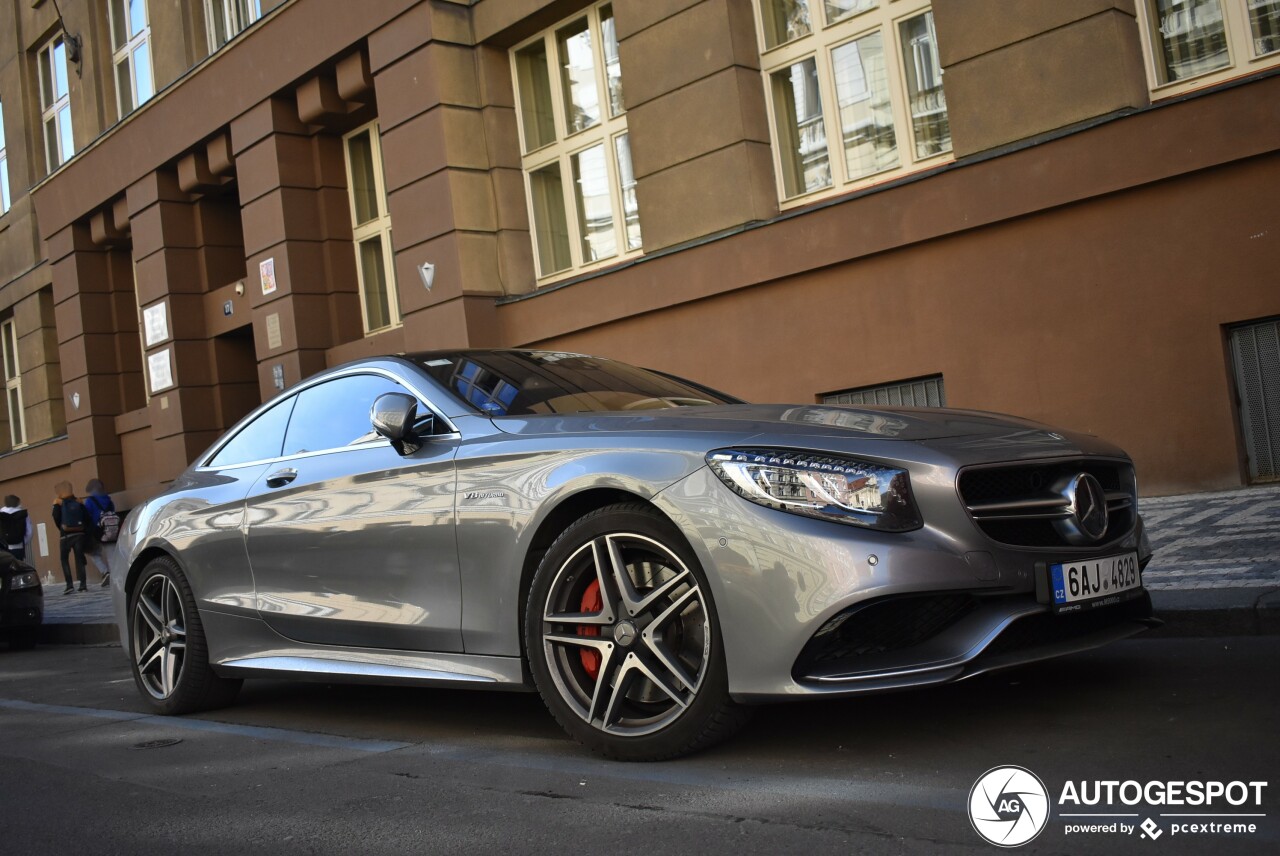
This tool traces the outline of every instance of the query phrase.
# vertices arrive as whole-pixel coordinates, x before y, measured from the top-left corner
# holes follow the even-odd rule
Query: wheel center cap
[[[627,621],[623,621],[614,626],[613,636],[616,643],[622,647],[630,647],[635,641],[638,636],[638,631],[634,623]]]

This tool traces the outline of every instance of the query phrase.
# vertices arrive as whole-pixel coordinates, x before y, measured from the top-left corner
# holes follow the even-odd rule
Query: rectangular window
[[[6,389],[6,400],[8,408],[11,446],[15,448],[26,445],[25,420],[23,406],[21,372],[15,322],[10,318],[0,323],[0,344],[3,350],[3,367]]]
[[[3,103],[0,101],[0,216],[8,212],[11,206],[9,175],[3,113]]]
[[[251,24],[261,17],[260,0],[204,0],[210,54],[215,52]]]
[[[344,139],[348,185],[353,227],[353,235],[364,328],[367,334],[397,326],[401,323],[395,280],[391,234],[391,221],[388,211],[377,121],[350,132]]]
[[[946,407],[946,400],[943,376],[939,374],[913,380],[851,389],[822,396],[822,403],[827,404],[866,406]]]
[[[814,196],[850,190],[932,164],[952,152],[950,129],[933,16],[926,0],[758,0],[762,61],[778,166],[780,197],[785,201],[809,201]]]
[[[599,3],[516,47],[511,56],[532,233],[539,282],[642,252],[639,211],[627,129],[623,83],[612,3]]]
[[[1157,98],[1175,95],[1280,64],[1280,0],[1143,0],[1138,4],[1144,47],[1148,53],[1150,82]]]
[[[146,0],[110,0],[109,7],[110,13],[118,112],[121,119],[151,98],[154,93],[152,66],[150,54],[150,32]]]
[[[63,36],[58,35],[38,51],[38,73],[40,80],[42,126],[45,144],[46,170],[51,173],[75,154],[69,95],[66,48]]]

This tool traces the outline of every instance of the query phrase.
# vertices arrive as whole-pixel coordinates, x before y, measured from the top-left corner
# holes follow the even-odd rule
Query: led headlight
[[[885,531],[898,532],[919,528],[922,521],[911,492],[908,473],[904,470],[849,458],[794,450],[758,449],[719,449],[708,453],[706,458],[711,469],[727,486],[748,500],[767,507],[832,521]]]
[[[40,585],[38,573],[34,571],[30,572],[20,573],[11,577],[10,586],[10,591],[15,591],[21,589],[34,588]]]

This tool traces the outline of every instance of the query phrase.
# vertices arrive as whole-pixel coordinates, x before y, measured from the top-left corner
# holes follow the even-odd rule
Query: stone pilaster
[[[360,338],[362,328],[341,137],[327,133],[316,133],[299,121],[297,105],[292,99],[277,97],[266,100],[231,123],[231,133],[243,227],[247,294],[251,306],[260,387],[264,399],[278,393],[277,376],[285,388],[326,367],[325,349]],[[268,263],[274,280],[263,280],[264,263]]]
[[[933,7],[955,154],[958,158],[1123,110],[1145,106],[1149,101],[1134,0],[1079,0],[1069,3],[1007,3],[1000,0],[935,0]]]
[[[752,0],[703,0],[699,2],[617,3],[615,7],[624,92],[644,247],[647,253],[777,214],[778,210]]]
[[[407,348],[492,345],[493,298],[533,289],[534,275],[519,157],[510,74],[504,50],[473,46],[465,6],[435,0],[419,4],[369,37],[369,64],[376,92],[396,259],[395,268]],[[436,265],[432,290],[425,289],[417,269],[426,261]]]
[[[63,398],[69,442],[70,479],[78,491],[89,478],[99,477],[110,487],[123,484],[123,468],[119,441],[113,421],[126,405],[122,385],[122,371],[117,352],[118,320],[115,289],[120,285],[112,276],[111,253],[92,242],[87,225],[73,224],[49,237],[47,244],[52,274],[52,300],[58,340]]]
[[[203,295],[208,289],[211,270],[216,270],[202,244],[199,205],[180,189],[175,171],[158,169],[130,187],[126,193],[132,237],[132,261],[136,275],[136,304],[143,312],[164,304],[167,335],[147,346],[142,332],[147,364],[145,371],[157,480],[173,479],[219,432],[220,426],[214,403],[214,373],[204,332]],[[152,365],[167,360],[171,384],[158,388],[163,379]],[[124,280],[130,273],[121,265],[117,275]]]

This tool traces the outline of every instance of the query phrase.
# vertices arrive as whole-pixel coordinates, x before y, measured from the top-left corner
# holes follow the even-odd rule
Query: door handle
[[[296,469],[286,468],[277,471],[267,476],[266,481],[267,486],[271,488],[277,488],[285,486],[292,482],[297,477],[297,473]]]

